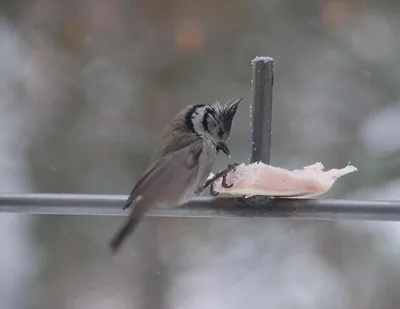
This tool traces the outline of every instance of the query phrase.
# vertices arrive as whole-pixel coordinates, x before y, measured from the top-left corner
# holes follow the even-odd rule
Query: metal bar
[[[257,57],[252,60],[253,70],[252,90],[253,92],[252,119],[252,144],[251,163],[261,161],[266,164],[270,164],[271,140],[271,129],[272,107],[273,80],[274,66],[274,59],[270,57]]]
[[[318,220],[333,220],[342,219],[382,221],[400,221],[400,201],[371,201],[312,199],[270,199],[252,203],[236,198],[223,198],[197,197],[181,207],[170,210],[154,209],[147,215],[158,217],[181,217],[214,218],[244,217],[251,218],[298,218]],[[130,210],[122,211],[121,206],[127,197],[118,195],[89,195],[67,194],[0,194],[0,213],[42,214],[49,215],[95,215],[118,216],[126,215]]]

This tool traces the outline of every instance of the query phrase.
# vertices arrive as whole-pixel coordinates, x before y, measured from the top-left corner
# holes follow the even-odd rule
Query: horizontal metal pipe
[[[352,200],[312,199],[270,199],[262,197],[257,197],[247,200],[229,197],[216,198],[208,197],[196,197],[183,206],[170,210],[154,209],[149,212],[148,216],[167,217],[188,217],[211,218],[245,217],[250,218],[293,218],[335,220],[347,219],[358,220],[391,221],[400,221],[400,201],[374,201]],[[129,214],[129,210],[123,211],[121,208],[127,196],[115,195],[90,195],[68,194],[0,194],[0,213],[42,214],[49,215],[91,215],[120,216]]]

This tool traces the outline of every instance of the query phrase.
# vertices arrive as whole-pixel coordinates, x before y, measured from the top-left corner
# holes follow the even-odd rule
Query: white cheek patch
[[[202,135],[207,135],[204,129],[203,122],[205,112],[209,107],[207,106],[203,106],[205,107],[198,108],[194,111],[191,119],[195,132]]]

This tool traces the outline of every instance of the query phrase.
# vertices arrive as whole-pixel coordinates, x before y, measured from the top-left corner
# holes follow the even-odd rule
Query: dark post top
[[[252,114],[252,142],[251,163],[261,161],[266,164],[270,164],[271,140],[271,129],[272,107],[273,80],[274,66],[274,59],[270,57],[257,57],[252,60],[253,71],[252,88],[253,95]]]

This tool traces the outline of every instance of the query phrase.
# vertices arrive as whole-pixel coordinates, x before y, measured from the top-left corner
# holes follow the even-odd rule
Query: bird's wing
[[[183,177],[188,176],[193,173],[193,169],[197,167],[198,160],[202,150],[202,145],[201,140],[189,146],[180,149],[158,159],[154,160],[153,164],[143,173],[133,188],[128,198],[124,204],[123,209],[130,207],[137,197],[143,194],[155,180],[168,171],[172,176],[176,173],[176,177]]]
[[[190,191],[191,187],[195,188],[195,182],[198,174],[199,164],[199,160],[202,150],[202,142],[200,141],[187,147],[170,154],[166,156],[149,169],[140,179],[132,191],[125,205],[133,204],[133,208],[128,220],[111,241],[110,246],[113,252],[116,252],[125,238],[132,232],[145,214],[155,203],[167,200],[172,204],[175,199],[178,204],[184,194]]]
[[[155,170],[159,167],[162,162],[163,161],[161,161],[154,164],[143,173],[137,182],[134,186],[128,198],[125,202],[123,208],[124,210],[130,206],[134,201],[137,197],[137,189],[148,177],[152,175]]]

